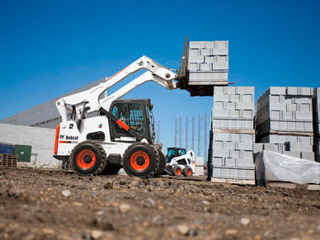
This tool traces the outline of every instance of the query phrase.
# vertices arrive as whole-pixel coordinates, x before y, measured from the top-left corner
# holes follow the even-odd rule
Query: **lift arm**
[[[120,98],[138,86],[143,84],[149,81],[153,81],[171,90],[177,88],[176,84],[173,80],[178,76],[173,72],[156,62],[150,58],[143,56],[116,74],[109,78],[106,78],[105,81],[94,87],[85,91],[61,98],[56,103],[56,105],[63,121],[67,121],[67,117],[68,105],[76,109],[76,115],[81,116],[82,107],[85,105],[89,113],[99,110],[102,107],[108,111],[112,101]],[[125,78],[142,69],[146,69],[146,72],[123,87],[111,95],[106,97],[105,99],[101,99],[102,95],[110,88]]]

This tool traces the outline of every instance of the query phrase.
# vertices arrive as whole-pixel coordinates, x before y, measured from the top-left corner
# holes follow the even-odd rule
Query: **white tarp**
[[[320,164],[309,160],[306,160],[270,151],[265,150],[258,155],[256,159],[256,177],[258,181],[263,179],[263,182],[276,181],[293,182],[291,183],[305,184],[309,183],[320,184]]]

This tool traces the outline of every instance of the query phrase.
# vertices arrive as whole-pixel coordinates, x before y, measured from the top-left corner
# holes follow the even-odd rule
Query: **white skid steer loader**
[[[181,176],[190,177],[195,173],[196,167],[196,161],[194,153],[191,149],[187,153],[185,148],[183,148],[169,147],[166,159],[167,162],[165,172],[166,172],[171,175],[179,177]]]
[[[56,103],[57,107],[62,119],[61,123],[57,126],[54,153],[54,157],[65,162],[64,165],[70,165],[74,172],[82,175],[106,173],[116,174],[122,166],[128,175],[146,178],[159,175],[165,169],[165,158],[162,152],[155,147],[154,143],[155,135],[151,101],[146,99],[124,100],[120,100],[121,97],[143,83],[150,81],[156,82],[170,90],[178,88],[173,80],[178,77],[176,74],[146,56],[143,56],[118,73],[96,86],[88,90],[59,99]],[[112,94],[104,98],[100,98],[107,90],[126,77],[141,69],[146,69],[146,72]],[[96,116],[86,118],[86,113],[97,112]]]

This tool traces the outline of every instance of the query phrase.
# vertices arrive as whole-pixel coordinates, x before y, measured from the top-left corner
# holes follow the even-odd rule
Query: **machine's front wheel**
[[[191,167],[187,166],[183,169],[183,175],[186,177],[191,177],[193,175],[193,171],[192,171]]]
[[[140,143],[135,143],[129,146],[125,152],[123,158],[123,167],[126,173],[131,176],[135,176],[143,178],[147,178],[155,176],[158,170],[160,158],[157,149],[152,145],[146,143],[138,142]]]
[[[96,175],[101,173],[105,168],[107,161],[105,152],[101,145],[93,141],[84,141],[76,146],[73,150],[70,156],[70,162],[72,163],[73,171],[81,175],[89,175],[93,174]]]

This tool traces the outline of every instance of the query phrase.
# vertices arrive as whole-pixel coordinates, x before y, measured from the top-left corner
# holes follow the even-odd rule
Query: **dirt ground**
[[[188,181],[180,179],[158,178],[146,180],[124,176],[103,176],[85,177],[60,171],[18,169],[14,170],[2,170],[0,172],[0,239],[73,239],[77,240],[102,239],[293,239],[320,239],[320,191],[314,191],[279,188],[247,186],[240,186],[225,184],[216,184],[204,181]]]

